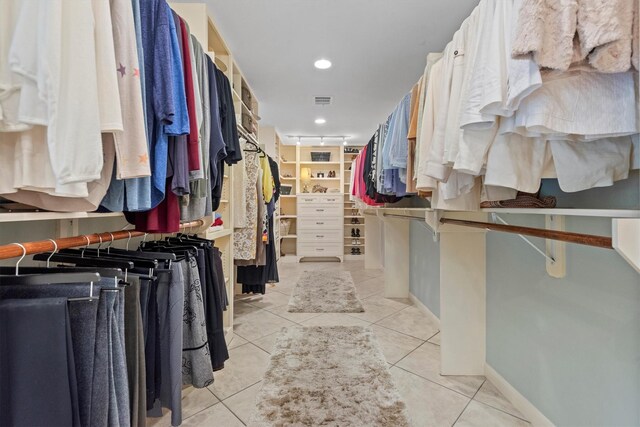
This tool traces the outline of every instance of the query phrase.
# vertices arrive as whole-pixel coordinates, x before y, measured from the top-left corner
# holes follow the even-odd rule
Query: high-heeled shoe
[[[356,237],[356,232],[354,228],[352,228],[351,231],[351,237]]]
[[[354,233],[355,235],[355,237],[361,237],[360,233],[360,229],[358,228],[356,228]]]

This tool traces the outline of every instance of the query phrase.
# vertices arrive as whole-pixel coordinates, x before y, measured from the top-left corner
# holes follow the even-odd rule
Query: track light
[[[343,146],[346,146],[347,145],[347,141],[346,138],[343,137]]]
[[[302,138],[298,137],[297,144],[299,147],[301,144],[301,139]]]
[[[323,146],[324,144],[324,137],[319,138],[321,139],[321,141],[320,145]]]

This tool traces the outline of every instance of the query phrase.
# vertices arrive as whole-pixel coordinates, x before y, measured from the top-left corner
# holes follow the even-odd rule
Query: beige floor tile
[[[464,396],[425,379],[395,367],[391,367],[390,371],[396,385],[407,407],[413,427],[451,426],[462,412],[470,399]]]
[[[234,332],[247,340],[252,341],[280,330],[281,328],[294,325],[294,323],[265,310],[259,310],[259,311],[234,319]]]
[[[219,402],[219,399],[214,396],[207,388],[199,389],[189,387],[182,390],[182,412],[183,420]]]
[[[262,380],[262,378],[268,366],[270,359],[269,354],[255,345],[248,343],[248,344],[229,350],[230,358],[225,364],[225,368],[215,374],[215,381],[212,385],[208,387],[218,399],[222,400]]]
[[[438,332],[438,326],[432,320],[432,319],[416,307],[410,306],[396,313],[392,316],[377,322],[379,324],[390,329],[424,340],[428,339]]]
[[[231,349],[239,346],[248,343],[248,341],[236,334],[233,334],[231,339],[227,344],[227,346],[229,350]]]
[[[217,404],[184,420],[182,426],[190,427],[191,426],[209,426],[240,427],[245,426],[232,412],[221,403],[217,403]]]
[[[487,426],[498,427],[527,427],[531,424],[527,422],[491,407],[475,401],[471,401],[454,426],[461,427],[483,427]]]
[[[425,343],[396,364],[399,367],[427,379],[435,382],[472,398],[485,380],[484,376],[446,376],[440,375],[440,347],[430,343]]]
[[[357,318],[373,323],[385,318],[405,308],[410,305],[409,300],[404,300],[388,299],[381,295],[376,295],[363,299],[362,301],[365,312],[361,313],[348,313]]]
[[[248,304],[263,309],[273,308],[281,305],[288,304],[290,296],[279,292],[274,290],[269,290],[263,295],[253,295],[249,300],[245,300]]]
[[[376,325],[371,325],[373,331],[387,362],[391,364],[395,364],[404,357],[423,343],[425,341]]]
[[[242,317],[255,312],[259,311],[261,309],[247,302],[249,300],[244,300],[240,301],[234,301],[234,319],[242,318]]]
[[[280,282],[272,285],[274,286],[268,285],[267,292],[276,291],[287,295],[291,295],[298,279],[296,278],[285,279],[281,278]]]
[[[300,323],[304,321],[318,316],[323,313],[292,313],[288,312],[288,305],[289,304],[273,308],[269,308],[268,311],[286,319],[296,323]]]
[[[253,344],[259,347],[263,350],[270,354],[272,353],[275,345],[276,340],[281,333],[280,331],[274,333],[261,338],[257,340],[253,341]]]
[[[384,292],[384,280],[380,278],[372,278],[365,281],[361,282],[355,284],[358,296],[362,299]]]
[[[427,341],[429,342],[436,345],[440,345],[441,343],[441,331],[434,336],[432,337]]]
[[[224,403],[241,421],[247,425],[255,410],[256,404],[255,406],[256,397],[262,386],[262,381],[248,388],[225,400]]]
[[[371,324],[360,319],[341,313],[325,313],[320,315],[304,321],[299,324],[306,326],[367,326]]]
[[[474,398],[475,400],[498,409],[512,415],[520,418],[524,418],[522,414],[516,409],[492,383],[486,380]]]

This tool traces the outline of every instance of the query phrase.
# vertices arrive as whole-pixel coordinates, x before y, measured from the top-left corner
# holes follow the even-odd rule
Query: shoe
[[[359,220],[358,218],[354,218],[354,224],[360,224]]]
[[[353,227],[351,230],[351,237],[356,237],[356,231]]]
[[[354,237],[361,237],[360,233],[360,229],[358,228],[356,228],[354,233]]]
[[[352,247],[351,250],[351,255],[355,255],[355,248]]]
[[[360,245],[361,243],[360,239],[358,238],[356,238],[356,245]]]
[[[351,244],[354,245],[356,244],[356,239],[354,239],[356,238],[352,239]]]

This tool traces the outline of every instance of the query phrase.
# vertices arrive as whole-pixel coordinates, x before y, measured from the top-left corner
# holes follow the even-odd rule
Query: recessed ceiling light
[[[320,59],[316,61],[315,60],[314,66],[319,69],[323,69],[322,70],[330,68],[332,65],[331,61],[330,61],[326,59]]]
[[[317,118],[315,121],[316,124],[324,124],[326,123],[326,119],[322,118]]]

